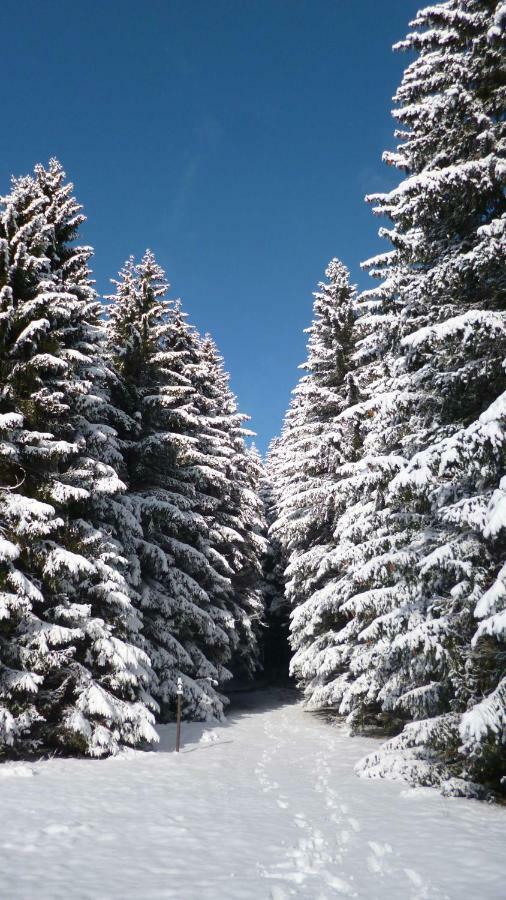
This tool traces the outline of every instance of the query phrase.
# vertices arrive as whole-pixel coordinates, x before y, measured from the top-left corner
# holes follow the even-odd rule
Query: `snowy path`
[[[229,725],[213,727],[194,725],[184,727],[185,747],[179,756],[172,752],[174,728],[162,727],[162,747],[158,753],[134,753],[101,762],[56,759],[34,765],[0,765],[0,897],[5,900],[79,900],[237,900],[287,900],[292,897],[320,900],[342,897],[389,900],[494,900],[503,899],[506,870],[506,809],[460,800],[447,800],[432,791],[415,791],[398,784],[364,781],[353,776],[353,763],[375,743],[367,739],[352,739],[303,712],[284,691],[249,696],[257,705],[234,713]]]

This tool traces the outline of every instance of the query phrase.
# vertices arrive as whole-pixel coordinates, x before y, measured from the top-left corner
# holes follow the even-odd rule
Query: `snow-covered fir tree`
[[[394,516],[404,516],[410,531],[407,568],[393,564],[403,585],[402,600],[374,624],[374,637],[385,642],[383,708],[401,710],[415,721],[377,757],[365,763],[366,771],[402,770],[397,750],[405,749],[405,770],[412,777],[431,782],[457,775],[498,786],[504,757],[506,701],[503,567],[505,534],[500,512],[505,440],[504,406],[506,339],[504,104],[504,12],[500,3],[458,0],[421,10],[413,24],[416,30],[398,47],[418,52],[418,58],[408,67],[396,98],[401,144],[386,160],[407,172],[407,178],[391,194],[374,197],[377,213],[391,217],[392,229],[383,231],[395,249],[372,263],[373,274],[385,278],[380,288],[369,295],[385,308],[398,310],[397,371],[417,401],[411,408],[402,447],[408,462],[389,486],[388,499]],[[450,790],[466,790],[457,782],[450,782]]]
[[[140,580],[145,646],[157,675],[156,695],[163,719],[173,716],[178,676],[184,680],[184,714],[190,718],[204,719],[222,716],[224,701],[219,689],[230,675],[226,665],[231,655],[231,635],[235,626],[226,602],[230,589],[230,572],[226,560],[215,548],[211,532],[217,494],[226,482],[220,459],[220,443],[211,443],[211,430],[202,409],[206,406],[200,390],[203,366],[200,337],[188,323],[179,303],[167,300],[168,284],[152,253],[148,250],[139,264],[130,259],[119,274],[109,308],[109,349],[119,376],[113,400],[126,416],[122,440],[128,475],[128,498],[142,531],[136,541],[136,553],[140,563]]]
[[[89,274],[90,248],[75,246],[83,216],[60,165],[54,159],[46,170],[38,165],[34,176],[14,180],[10,194],[2,200],[1,243],[1,459],[0,519],[4,554],[1,565],[2,607],[0,630],[1,738],[5,746],[52,747],[99,756],[116,751],[123,744],[139,745],[156,738],[145,688],[150,678],[148,657],[134,645],[139,625],[127,577],[128,565],[116,536],[111,506],[124,487],[115,470],[114,432],[108,426],[107,397],[102,391],[100,310]]]
[[[360,436],[353,408],[358,398],[358,388],[350,366],[355,344],[355,292],[349,281],[349,274],[343,263],[333,259],[326,270],[327,282],[321,283],[314,297],[314,319],[309,329],[308,358],[302,368],[306,370],[294,392],[281,437],[271,448],[269,467],[273,477],[277,517],[271,528],[273,539],[278,540],[288,563],[286,570],[286,598],[292,606],[291,642],[295,652],[291,669],[304,689],[308,701],[315,702],[315,693],[326,684],[326,674],[317,662],[322,642],[327,643],[329,631],[338,627],[340,619],[339,604],[335,603],[334,575],[339,563],[333,531],[337,505],[342,495],[340,482],[342,466],[356,457]],[[318,704],[324,698],[318,693]]]
[[[504,21],[495,3],[450,2],[422,10],[413,24],[417,29],[400,47],[418,51],[418,58],[408,67],[397,96],[400,148],[386,160],[407,172],[407,178],[391,193],[372,198],[379,214],[390,216],[392,229],[382,229],[394,250],[366,264],[383,283],[360,297],[357,346],[352,359],[358,393],[351,413],[357,422],[357,456],[337,469],[334,530],[336,577],[328,592],[329,607],[346,617],[338,629],[333,625],[294,662],[315,679],[306,686],[310,706],[332,706],[357,729],[373,724],[397,731],[410,718],[416,721],[361,767],[365,773],[399,775],[428,783],[446,782],[446,790],[468,791],[453,775],[497,785],[504,751],[504,657],[502,568],[504,547],[501,482],[504,465],[503,403],[505,342],[503,100],[500,71]]]
[[[266,526],[263,507],[259,494],[262,469],[261,461],[254,448],[248,449],[244,440],[251,433],[243,426],[248,417],[238,411],[236,399],[230,389],[229,376],[224,367],[223,359],[211,337],[207,334],[201,343],[202,363],[198,388],[200,407],[206,427],[202,452],[206,454],[214,447],[214,458],[211,463],[208,491],[216,496],[216,506],[210,515],[211,535],[215,550],[226,563],[231,585],[225,603],[231,615],[231,645],[233,652],[231,667],[236,676],[252,676],[259,665],[264,603],[262,588],[262,562],[266,547]],[[215,477],[216,468],[221,472],[220,480]]]
[[[264,466],[259,452],[254,444],[245,447],[242,435],[237,429],[233,434],[235,454],[234,459],[236,474],[233,491],[237,512],[237,521],[242,539],[241,551],[236,564],[236,574],[232,581],[236,587],[241,613],[239,617],[239,647],[235,657],[239,671],[251,678],[262,665],[262,646],[266,624],[265,617],[264,564],[268,546],[266,516],[261,495],[261,488]]]

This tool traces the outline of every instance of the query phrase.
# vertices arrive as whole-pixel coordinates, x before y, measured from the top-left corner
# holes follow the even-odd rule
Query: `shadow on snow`
[[[298,691],[291,687],[269,687],[261,689],[238,689],[229,692],[230,703],[226,711],[226,718],[222,721],[214,720],[202,722],[182,721],[182,737],[181,754],[209,750],[224,744],[234,742],[223,731],[240,720],[296,703],[301,699]],[[159,753],[171,753],[175,751],[176,733],[175,722],[159,726],[160,743],[152,749]],[[207,733],[210,741],[204,740]],[[215,732],[219,729],[219,736]]]

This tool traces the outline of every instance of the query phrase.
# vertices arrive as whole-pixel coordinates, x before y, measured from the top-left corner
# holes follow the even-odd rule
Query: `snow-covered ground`
[[[246,696],[242,707],[234,710],[224,726],[184,725],[184,750],[174,754],[174,727],[162,727],[160,749],[153,753],[134,752],[104,761],[53,759],[32,765],[7,763],[0,767],[0,897],[4,900],[162,900],[215,900],[311,898],[357,897],[366,900],[503,900],[506,880],[506,809],[471,801],[447,799],[430,790],[414,790],[399,784],[360,780],[353,773],[354,763],[374,746],[372,739],[352,739],[301,710],[288,691],[272,691]]]

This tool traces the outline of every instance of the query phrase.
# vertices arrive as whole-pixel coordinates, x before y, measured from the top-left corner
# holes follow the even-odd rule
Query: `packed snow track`
[[[348,738],[343,732],[307,714],[286,690],[244,695],[224,725],[184,725],[182,753],[174,753],[174,727],[162,726],[160,748],[154,753],[131,752],[105,761],[53,759],[34,764],[7,763],[0,766],[1,819],[0,824],[0,898],[9,900],[101,900],[219,900],[247,898],[327,900],[338,896],[385,900],[494,900],[504,899],[506,810],[472,801],[446,799],[430,789],[412,789],[399,783],[363,781],[354,775],[354,763],[374,746],[374,740]]]

